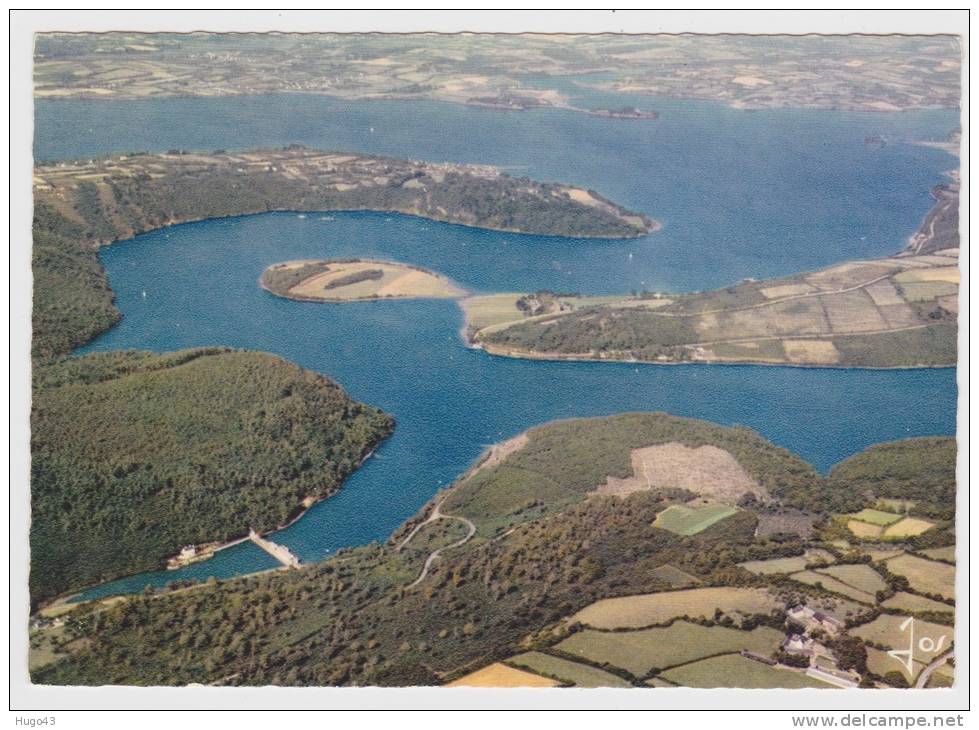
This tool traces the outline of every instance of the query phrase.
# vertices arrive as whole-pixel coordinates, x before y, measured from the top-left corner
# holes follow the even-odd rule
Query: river
[[[580,184],[663,222],[663,231],[630,241],[561,239],[483,231],[407,217],[372,213],[270,214],[173,226],[107,247],[101,255],[125,319],[81,351],[139,348],[159,351],[215,344],[270,351],[336,379],[353,397],[383,408],[398,420],[396,432],[335,496],[315,506],[300,521],[273,536],[305,562],[327,558],[341,548],[384,539],[442,486],[448,485],[489,445],[543,421],[637,410],[661,410],[725,424],[743,423],[823,469],[873,443],[910,436],[954,433],[956,392],[954,369],[884,371],[747,366],[666,366],[509,360],[465,348],[459,336],[463,315],[452,300],[313,305],[279,299],[256,287],[257,276],[271,263],[298,258],[373,256],[412,263],[443,273],[473,292],[551,289],[600,294],[642,289],[673,291],[717,287],[748,277],[769,277],[899,250],[930,206],[929,190],[958,160],[938,150],[907,143],[916,139],[943,139],[957,124],[957,113],[940,110],[887,114],[803,110],[737,111],[715,103],[617,96],[620,102],[660,112],[658,120],[613,120],[554,110],[509,112],[422,101],[344,101],[318,96],[272,95],[215,99],[41,102],[37,105],[35,154],[38,159],[75,158],[135,150],[247,148],[290,144],[435,160],[498,164],[513,174]],[[226,577],[275,566],[271,558],[248,542],[186,569],[138,575],[89,590],[85,598],[136,590],[182,578]],[[863,143],[873,133],[888,140],[884,146]]]

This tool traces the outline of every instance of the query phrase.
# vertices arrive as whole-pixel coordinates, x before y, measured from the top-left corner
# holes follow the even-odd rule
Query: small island
[[[262,274],[259,283],[262,288],[278,296],[302,301],[329,302],[337,303],[369,300],[433,298],[458,298],[466,293],[445,277],[419,267],[395,262],[361,259],[319,261],[302,260],[279,263],[269,267]]]

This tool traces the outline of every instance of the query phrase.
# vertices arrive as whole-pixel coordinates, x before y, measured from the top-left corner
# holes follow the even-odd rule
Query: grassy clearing
[[[501,663],[495,663],[490,665],[444,685],[446,687],[480,687],[513,688],[525,687],[540,688],[554,687],[559,685],[558,681],[508,666]]]
[[[529,652],[507,659],[508,664],[527,669],[546,677],[555,678],[564,683],[586,688],[605,687],[627,688],[632,686],[629,682],[616,675],[591,666],[571,661],[539,652]]]
[[[701,507],[693,508],[682,505],[672,505],[658,515],[653,525],[658,528],[666,530],[682,536],[691,536],[699,533],[718,522],[737,513],[737,509],[728,505],[718,504],[712,504]]]
[[[946,563],[929,560],[906,554],[887,561],[886,564],[889,571],[907,578],[912,588],[920,593],[935,594],[947,598],[954,598],[955,592],[955,567]]]
[[[888,538],[895,538],[912,537],[923,533],[934,527],[934,523],[918,518],[908,517],[887,527],[883,532],[883,537]]]
[[[860,512],[848,515],[849,518],[874,525],[883,526],[887,526],[899,521],[903,515],[868,508],[860,511]]]
[[[674,618],[682,616],[712,618],[717,608],[726,613],[740,613],[744,614],[767,613],[784,606],[767,591],[761,589],[729,587],[707,587],[607,599],[591,604],[574,615],[574,619],[584,624],[601,629],[637,628],[664,623]]]
[[[954,615],[955,607],[947,604],[936,601],[917,595],[904,592],[900,592],[880,604],[886,608],[915,612],[947,612]]]
[[[904,630],[900,628],[910,617],[888,614],[883,614],[873,621],[850,630],[850,634],[870,642],[882,645],[890,649],[906,649],[910,641],[910,626]],[[954,631],[952,627],[915,618],[914,623],[915,657],[925,661],[929,661],[949,648],[954,638]],[[922,638],[932,638],[932,648],[928,651],[928,642],[922,648]]]
[[[862,564],[855,565],[841,565],[833,566],[817,571],[822,574],[828,575],[869,594],[874,594],[878,591],[887,589],[887,585],[879,573],[869,566]]]
[[[955,552],[955,545],[943,547],[923,550],[920,552],[928,558],[946,562],[954,563],[956,559]]]
[[[790,575],[791,579],[813,586],[820,585],[825,589],[848,597],[860,602],[871,604],[875,603],[876,599],[874,595],[858,589],[822,573],[807,570]]]
[[[668,680],[682,686],[698,688],[722,688],[757,689],[780,688],[794,689],[803,688],[814,688],[829,689],[833,686],[810,677],[799,671],[770,666],[736,654],[713,657],[665,671],[663,676]]]
[[[713,655],[748,650],[764,655],[772,654],[784,637],[780,631],[767,627],[759,627],[749,632],[719,626],[707,627],[680,621],[667,627],[625,632],[606,632],[586,630],[574,634],[557,645],[555,649],[597,664],[607,664],[626,670],[639,679],[655,669],[661,669],[698,660]]]

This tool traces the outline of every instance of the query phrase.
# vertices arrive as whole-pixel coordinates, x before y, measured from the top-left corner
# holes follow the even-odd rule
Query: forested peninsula
[[[30,594],[34,605],[60,594],[132,573],[159,568],[185,545],[225,541],[276,528],[300,514],[307,506],[338,491],[342,482],[393,429],[393,419],[375,408],[354,401],[333,381],[270,354],[210,348],[164,354],[124,351],[61,359],[35,367],[31,422],[32,506]]]
[[[358,210],[396,212],[457,224],[497,230],[557,236],[624,238],[642,236],[658,227],[653,220],[608,201],[596,192],[563,185],[510,177],[494,167],[400,160],[384,157],[312,150],[294,145],[285,149],[201,154],[173,150],[165,154],[139,153],[87,161],[40,164],[34,169],[34,266],[33,355],[41,358],[64,354],[112,326],[121,317],[97,255],[99,246],[168,225],[204,219],[287,210],[329,211]]]

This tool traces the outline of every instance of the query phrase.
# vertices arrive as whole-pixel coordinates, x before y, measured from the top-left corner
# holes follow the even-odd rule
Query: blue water
[[[511,167],[511,173],[583,184],[665,223],[661,232],[633,241],[577,240],[503,234],[383,214],[272,214],[175,226],[106,248],[101,255],[125,319],[82,351],[141,348],[159,351],[213,344],[267,350],[335,378],[353,397],[383,408],[398,420],[396,432],[338,493],[275,537],[305,561],[321,560],[343,547],[384,539],[440,487],[450,483],[486,446],[546,420],[640,410],[662,410],[726,424],[743,423],[823,469],[870,444],[894,438],[955,432],[955,370],[866,371],[736,366],[650,366],[508,360],[465,348],[458,335],[463,317],[453,301],[408,301],[335,305],[301,303],[275,298],[255,286],[259,274],[270,263],[298,257],[375,256],[418,264],[444,273],[473,292],[550,288],[603,294],[636,288],[676,290],[721,286],[748,276],[772,276],[899,250],[930,205],[928,191],[956,161],[941,151],[905,144],[868,147],[863,138],[878,133],[896,140],[942,138],[958,123],[953,112],[934,111],[887,115],[789,110],[746,113],[707,103],[617,97],[617,101],[660,111],[657,121],[609,120],[550,110],[511,113],[426,102],[341,102],[321,97],[275,96],[212,100],[184,99],[131,102],[59,102],[38,104],[36,154],[38,158],[81,157],[130,149],[244,148],[292,143],[418,158],[492,163]],[[87,592],[92,597],[185,578],[224,577],[270,567],[269,557],[248,543],[184,570],[134,576]]]

